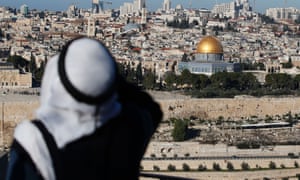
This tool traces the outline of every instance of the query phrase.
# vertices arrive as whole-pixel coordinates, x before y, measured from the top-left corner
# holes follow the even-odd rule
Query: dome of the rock
[[[196,53],[207,54],[223,54],[223,48],[221,43],[218,39],[213,36],[207,36],[203,38],[202,38],[200,42],[199,42],[197,46]]]

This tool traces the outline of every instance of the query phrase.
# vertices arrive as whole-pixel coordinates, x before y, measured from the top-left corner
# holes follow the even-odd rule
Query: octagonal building
[[[196,74],[204,74],[209,76],[217,72],[234,72],[239,71],[239,64],[237,63],[233,63],[225,62],[224,59],[224,55],[223,48],[221,43],[216,37],[212,36],[206,36],[201,39],[197,46],[196,51],[194,56],[194,60],[186,62],[182,61],[178,63],[178,69],[180,72],[187,68],[191,73]]]

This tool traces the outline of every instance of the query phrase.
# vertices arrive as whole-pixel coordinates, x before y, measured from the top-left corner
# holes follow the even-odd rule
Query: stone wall
[[[4,70],[2,69],[0,72],[0,87],[3,88],[8,88],[12,89],[17,88],[28,88],[32,87],[32,74],[30,73],[21,74],[18,69]]]
[[[175,156],[180,157],[185,157],[188,153],[188,156],[192,157],[207,156],[205,157],[226,156],[234,156],[232,155],[241,156],[286,156],[290,153],[294,153],[296,155],[300,155],[300,145],[295,146],[291,145],[279,146],[266,146],[256,149],[239,149],[235,146],[228,146],[225,144],[218,144],[214,145],[208,144],[201,144],[197,142],[150,142],[144,157],[151,157],[153,154],[156,157],[169,157],[171,158]]]
[[[3,146],[10,146],[12,139],[12,137],[15,126],[23,120],[33,119],[34,117],[34,112],[37,108],[39,104],[37,100],[28,100],[24,101],[4,102],[0,103],[0,147]]]
[[[216,119],[221,116],[222,116],[226,119],[230,117],[237,120],[241,119],[243,117],[257,116],[263,118],[267,115],[272,116],[285,114],[289,112],[293,114],[300,113],[300,97],[292,98],[260,98],[242,97],[231,99],[199,99],[183,98],[179,97],[180,98],[167,99],[155,98],[161,106],[164,114],[164,119],[167,119],[171,117],[182,117],[189,118],[191,115],[205,119]],[[9,97],[3,98],[5,97],[0,96],[0,118],[1,130],[4,129],[4,134],[7,135],[3,137],[1,132],[0,135],[0,147],[3,143],[7,145],[10,141],[13,130],[16,124],[18,124],[21,120],[34,118],[34,112],[37,108],[39,104],[38,101],[38,97],[28,97],[26,96],[21,98]]]
[[[218,119],[218,117],[222,116],[226,119],[231,118],[231,119],[240,120],[241,118],[245,118],[253,116],[256,116],[260,118],[265,118],[266,115],[275,117],[273,116],[277,115],[282,116],[282,115],[290,112],[293,114],[291,115],[300,113],[300,97],[273,98],[269,97],[263,98],[245,97],[241,96],[241,97],[234,98],[202,99],[169,99],[165,100],[161,99],[157,99],[164,113],[164,119],[167,119],[171,117],[186,118],[193,116],[198,117],[202,119]]]

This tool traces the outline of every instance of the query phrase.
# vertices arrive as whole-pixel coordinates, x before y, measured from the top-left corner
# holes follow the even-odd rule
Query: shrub
[[[220,171],[221,169],[220,165],[219,164],[214,162],[213,165],[213,169],[217,171]]]
[[[232,163],[230,162],[227,163],[227,168],[229,171],[233,171],[234,169],[234,167]]]
[[[252,143],[246,142],[240,142],[236,145],[238,149],[256,149],[260,148],[260,144],[256,142],[250,142]]]
[[[174,165],[170,164],[168,166],[168,170],[171,171],[176,171],[176,167]]]
[[[183,162],[182,169],[185,171],[190,171],[190,168],[188,164],[184,163]]]
[[[187,153],[183,156],[188,157],[191,155],[188,153]]]
[[[244,161],[241,165],[241,168],[244,170],[249,170],[250,168],[249,164],[245,162]]]
[[[295,161],[294,164],[295,168],[299,168],[299,165],[297,161]]]
[[[207,167],[204,165],[200,164],[198,167],[198,171],[203,171],[207,170]]]
[[[154,171],[160,171],[160,168],[158,166],[154,165],[153,168]]]
[[[276,163],[272,161],[269,163],[269,168],[272,169],[276,169]]]
[[[184,120],[180,119],[176,119],[174,123],[174,129],[172,130],[172,134],[171,134],[173,138],[174,141],[184,141],[186,139],[186,135],[188,128],[188,123]]]
[[[282,164],[279,166],[283,169],[287,167],[283,164]]]

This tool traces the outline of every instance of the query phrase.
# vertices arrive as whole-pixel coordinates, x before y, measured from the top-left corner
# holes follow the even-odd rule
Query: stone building
[[[178,63],[178,70],[181,71],[185,69],[188,69],[191,73],[196,74],[204,74],[209,76],[217,72],[235,72],[240,70],[239,68],[239,64],[226,62],[224,60],[224,55],[223,48],[221,43],[216,37],[212,36],[207,36],[203,38],[202,38],[200,42],[198,43],[196,51],[194,57],[195,57],[193,61],[188,61],[186,62],[182,61]]]
[[[282,69],[283,69],[282,64],[281,64],[278,62],[266,62],[265,64],[266,68],[266,72],[269,73],[281,73]]]
[[[30,73],[20,72],[20,70],[19,69],[15,69],[12,64],[8,63],[0,63],[0,87],[9,89],[12,88],[28,88],[32,87],[32,74]]]

